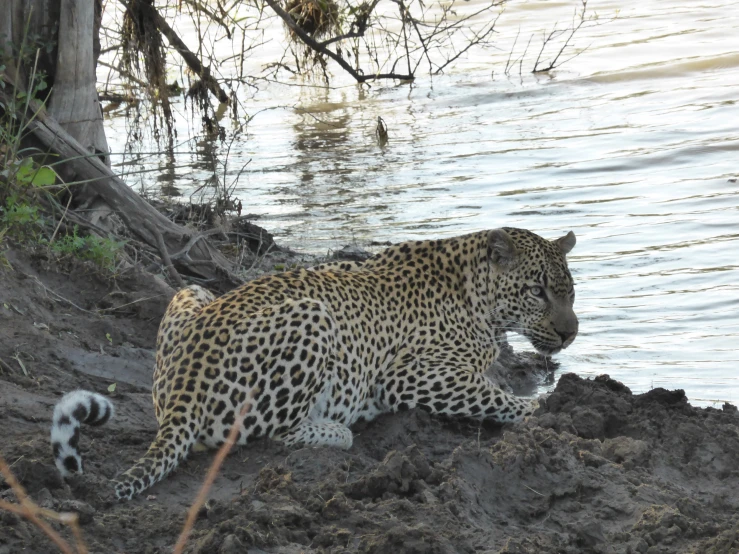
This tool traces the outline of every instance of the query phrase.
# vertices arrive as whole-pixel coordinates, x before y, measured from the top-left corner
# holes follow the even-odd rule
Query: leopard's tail
[[[130,499],[161,480],[177,467],[187,456],[197,441],[198,433],[187,423],[188,418],[181,414],[170,414],[161,424],[156,437],[150,446],[146,454],[136,461],[132,467],[126,471],[114,481],[115,493],[118,499]]]
[[[216,298],[212,293],[196,284],[180,289],[172,299],[160,324],[157,341],[157,359],[154,374],[153,394],[157,416],[160,425],[156,436],[146,453],[135,462],[133,466],[113,481],[117,499],[130,499],[163,479],[183,461],[197,441],[199,420],[196,414],[179,411],[181,406],[191,404],[195,384],[192,377],[180,390],[172,390],[172,384],[164,374],[172,365],[169,360],[184,330],[201,311]],[[168,406],[177,407],[170,410]]]
[[[114,416],[114,407],[110,400],[99,394],[83,390],[75,390],[64,395],[54,408],[51,431],[51,444],[56,466],[63,477],[67,477],[74,473],[83,473],[83,462],[78,449],[81,423],[97,426],[104,424]]]

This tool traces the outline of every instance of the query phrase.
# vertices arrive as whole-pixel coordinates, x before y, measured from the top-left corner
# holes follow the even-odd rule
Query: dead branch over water
[[[506,0],[489,0],[480,7],[471,8],[464,2],[435,3],[427,4],[419,0],[388,0],[397,10],[378,10],[382,0],[355,2],[344,0],[292,0],[284,4],[277,0],[265,0],[254,5],[217,0],[205,6],[198,2],[179,2],[176,7],[165,4],[155,7],[146,0],[118,0],[131,17],[148,18],[195,75],[221,103],[230,98],[223,85],[232,87],[242,84],[254,86],[265,76],[244,74],[244,58],[266,40],[255,36],[264,32],[265,20],[269,13],[275,13],[284,23],[288,38],[282,58],[265,65],[265,71],[274,77],[283,70],[292,75],[321,76],[327,85],[331,77],[327,62],[331,62],[359,83],[383,79],[411,81],[417,78],[422,66],[431,74],[439,74],[472,49],[492,46],[494,28]],[[234,55],[229,58],[238,60],[238,73],[227,78],[217,78],[204,60],[214,60],[215,43],[222,39],[232,42]],[[191,17],[198,34],[197,53],[191,50],[168,22],[172,10]],[[136,84],[136,80],[147,83],[153,103],[164,94],[163,85],[129,70],[118,71],[124,81]],[[106,29],[107,40],[114,45],[106,49],[108,55],[116,51],[116,46],[128,43],[118,36],[116,29]],[[208,26],[220,30],[221,36],[206,38],[199,30]],[[124,57],[137,55],[123,49]],[[144,66],[151,60],[142,59]]]
[[[154,6],[141,0],[118,0],[133,17],[139,17],[150,18],[158,30],[166,37],[170,44],[182,58],[188,66],[201,80],[220,102],[224,103],[228,101],[228,95],[222,88],[213,76],[209,68],[203,64],[200,60],[185,44],[179,36],[159,13]],[[206,13],[212,16],[207,10]]]

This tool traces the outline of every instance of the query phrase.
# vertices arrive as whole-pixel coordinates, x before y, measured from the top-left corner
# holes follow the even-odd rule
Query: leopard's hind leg
[[[183,334],[192,321],[199,315],[204,308],[215,300],[215,296],[209,291],[197,285],[192,285],[178,291],[171,300],[160,324],[157,337],[156,362],[153,377],[152,397],[157,421],[162,425],[165,405],[168,397],[173,379],[167,379],[165,372],[169,367],[164,362],[173,352],[182,339]]]
[[[165,416],[155,439],[150,446],[146,454],[136,462],[134,466],[113,481],[116,497],[120,499],[128,499],[148,488],[165,477],[184,460],[197,439],[197,434],[190,428],[191,416],[180,414],[170,413]]]
[[[215,300],[215,296],[209,291],[197,285],[192,285],[179,290],[171,300],[160,324],[157,339],[156,363],[153,377],[152,396],[159,428],[157,435],[145,455],[136,462],[134,466],[125,472],[114,481],[116,497],[120,499],[129,499],[162,479],[183,461],[198,439],[198,427],[202,418],[202,409],[197,406],[191,406],[185,411],[172,412],[172,407],[177,404],[179,393],[172,390],[176,380],[166,373],[172,369],[166,361],[181,342],[188,327],[195,318],[199,316],[204,308]],[[188,388],[192,388],[193,376],[188,376]]]
[[[238,444],[262,436],[292,437],[296,441],[310,441],[312,430],[305,423],[330,379],[327,375],[328,362],[336,344],[336,325],[324,304],[310,299],[286,301],[258,311],[232,325],[218,326],[218,331],[197,318],[193,323],[204,327],[191,337],[184,349],[178,344],[170,357],[160,359],[164,369],[161,389],[166,396],[160,416],[160,428],[147,453],[117,480],[115,487],[118,498],[130,498],[162,479],[182,462],[198,441],[216,448],[225,441],[246,403],[248,408],[237,435]],[[334,426],[329,425],[318,432],[325,437]],[[183,354],[180,350],[191,350],[193,357]]]

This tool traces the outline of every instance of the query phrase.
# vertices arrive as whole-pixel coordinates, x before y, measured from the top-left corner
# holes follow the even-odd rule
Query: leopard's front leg
[[[379,381],[377,393],[381,402],[390,411],[395,411],[418,407],[437,414],[478,419],[488,419],[500,422],[518,422],[531,415],[539,406],[538,399],[518,398],[503,391],[480,372],[463,364],[452,365],[447,361],[438,361],[432,362],[417,360],[410,364],[387,371]]]

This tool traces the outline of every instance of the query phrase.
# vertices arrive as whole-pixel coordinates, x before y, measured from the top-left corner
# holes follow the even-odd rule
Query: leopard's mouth
[[[556,347],[546,347],[538,346],[534,345],[537,352],[542,355],[548,357],[556,354],[562,351],[564,347],[560,345]]]
[[[542,339],[541,337],[532,335],[525,335],[537,352],[542,355],[548,357],[557,354],[569,345],[573,341],[565,342],[559,342],[555,344],[551,341],[547,339]]]
[[[546,356],[551,356],[559,353],[570,346],[574,341],[574,336],[555,346],[547,343],[543,343],[540,341],[533,340],[531,341],[534,346],[539,353]]]

